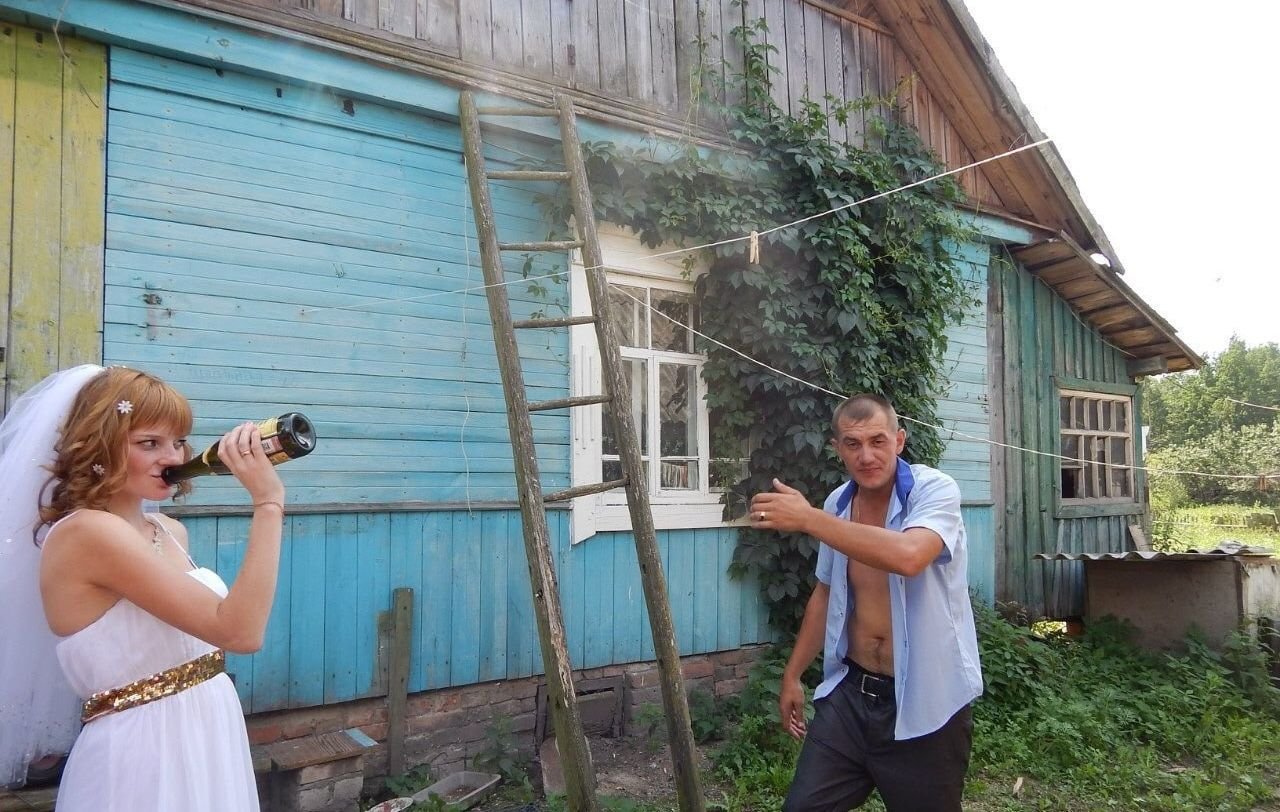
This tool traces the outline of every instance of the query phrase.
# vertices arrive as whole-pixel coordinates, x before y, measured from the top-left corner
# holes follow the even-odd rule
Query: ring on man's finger
[[[246,449],[242,451],[241,450],[241,455],[244,456],[250,456],[252,452],[251,453],[251,449]]]

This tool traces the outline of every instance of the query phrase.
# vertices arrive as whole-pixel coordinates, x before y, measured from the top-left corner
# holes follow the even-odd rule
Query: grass
[[[1237,541],[1245,544],[1264,547],[1280,552],[1280,532],[1275,523],[1276,512],[1272,508],[1236,504],[1186,507],[1177,509],[1154,508],[1152,523],[1152,543],[1158,549],[1169,551],[1181,551],[1191,549],[1211,549],[1225,541]],[[1269,517],[1271,522],[1269,527],[1264,524]]]
[[[1235,634],[1215,648],[1192,636],[1181,654],[1157,654],[1141,651],[1130,643],[1131,630],[1117,622],[1095,622],[1081,638],[1068,637],[1052,624],[1014,625],[980,601],[975,606],[986,691],[974,706],[974,743],[964,802],[970,812],[1134,810],[1144,812],[1280,812],[1280,693],[1267,675],[1267,656],[1250,638]],[[786,652],[778,649],[758,665],[741,696],[691,704],[694,727],[715,739],[701,744],[712,757],[702,783],[712,812],[762,812],[779,809],[793,773],[798,744],[783,735],[777,722],[777,685]],[[675,798],[651,801],[602,797],[605,812],[674,812]],[[507,799],[508,806],[485,805],[485,810],[504,809],[532,800],[543,812],[564,812],[564,799],[521,796]],[[884,808],[874,797],[865,808],[877,812]],[[494,736],[494,751],[502,749],[502,736]]]

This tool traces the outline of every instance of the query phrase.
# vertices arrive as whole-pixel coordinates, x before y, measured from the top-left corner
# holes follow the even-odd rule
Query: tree
[[[1243,341],[1233,336],[1225,352],[1208,358],[1204,367],[1197,371],[1150,379],[1143,384],[1144,415],[1150,428],[1149,446],[1152,451],[1202,442],[1215,433],[1225,430],[1237,432],[1247,426],[1272,427],[1280,413],[1263,407],[1280,407],[1280,345],[1269,343],[1250,347]],[[1259,406],[1249,406],[1235,401],[1245,401]]]

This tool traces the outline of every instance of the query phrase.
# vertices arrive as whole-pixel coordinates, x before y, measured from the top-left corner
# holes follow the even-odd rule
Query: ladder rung
[[[590,395],[549,400],[529,403],[528,408],[529,412],[543,411],[589,405],[593,405],[611,402],[613,398],[609,395]]]
[[[545,496],[543,502],[554,502],[565,501],[576,497],[606,492],[627,485],[627,478],[617,480],[574,487]]]
[[[483,116],[530,116],[555,117],[559,116],[559,110],[555,108],[531,106],[496,106],[492,107],[477,107],[476,113]]]
[[[592,324],[596,322],[596,316],[581,316],[547,319],[534,319],[513,321],[512,326],[517,329],[532,328],[551,328]]]
[[[487,172],[487,177],[492,180],[541,181],[566,181],[570,179],[570,173],[566,171],[520,170],[500,170]]]
[[[581,240],[563,240],[561,241],[523,242],[509,243],[499,243],[499,250],[506,251],[526,251],[530,252],[547,251],[565,251],[580,248],[584,245]]]

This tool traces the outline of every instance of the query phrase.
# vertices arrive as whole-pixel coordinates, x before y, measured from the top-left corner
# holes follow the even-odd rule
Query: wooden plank
[[[743,94],[740,90],[741,76],[745,67],[745,56],[737,34],[733,31],[743,26],[745,21],[745,11],[740,2],[720,0],[720,24],[719,35],[723,64],[723,73],[726,84],[726,105],[737,105],[743,101]]]
[[[520,534],[513,525],[505,538],[508,566],[507,605],[508,609],[507,650],[507,666],[509,678],[517,678],[534,674],[542,667],[538,650],[530,577]],[[552,525],[553,539],[567,538],[567,529],[560,527],[558,514],[549,514],[548,518]],[[517,520],[514,515],[510,520],[513,524]]]
[[[15,129],[16,121],[15,100],[17,84],[16,77],[17,40],[21,29],[7,25],[0,27],[0,200],[12,201],[15,146]],[[3,350],[0,365],[0,416],[7,412],[8,403],[20,393],[10,384],[8,372],[8,356],[10,352],[9,309],[12,269],[12,208],[8,216],[0,221],[0,346]]]
[[[425,663],[419,640],[423,614],[422,557],[424,545],[421,513],[387,511],[389,515],[389,565],[390,585],[392,590],[405,589],[416,596],[411,623],[413,631],[409,647],[412,654],[408,679],[408,690],[414,693],[425,689]]]
[[[584,620],[582,632],[584,652],[580,667],[588,668],[604,666],[616,661],[613,649],[613,629],[611,624],[599,622],[613,611],[614,592],[621,586],[615,583],[614,570],[614,550],[612,545],[597,544],[594,538],[575,553],[583,559],[583,594]]]
[[[453,652],[452,644],[454,575],[452,562],[454,557],[453,531],[454,513],[430,513],[423,518],[422,539],[423,543],[422,564],[423,595],[421,620],[416,626],[419,630],[419,647],[425,663],[425,688],[429,690],[454,684],[451,679]]]
[[[485,512],[479,514],[481,533],[478,549],[483,557],[477,572],[480,585],[480,602],[484,609],[480,624],[479,647],[479,680],[484,681],[507,678],[508,591],[507,587],[509,566],[519,566],[521,560],[508,561],[506,539],[519,530],[518,526],[512,528],[511,514],[503,512]]]
[[[804,61],[803,65],[806,93],[807,97],[818,105],[819,109],[826,111],[825,95],[827,91],[824,56],[824,16],[821,10],[809,5],[804,5]]]
[[[764,8],[766,27],[764,34],[765,43],[769,50],[768,58],[770,69],[770,94],[775,104],[783,111],[789,110],[789,82],[787,65],[786,26],[787,15],[790,5],[786,0],[764,0]]]
[[[416,34],[433,50],[455,57],[461,57],[459,38],[460,15],[459,0],[417,0],[417,11]]]
[[[226,585],[232,585],[239,571],[247,544],[249,520],[244,517],[222,517],[216,520],[216,537],[215,570]],[[227,672],[232,675],[242,707],[251,707],[253,679],[253,659],[251,655],[227,653]]]
[[[62,43],[65,54],[62,89],[62,158],[60,282],[58,316],[58,367],[101,362],[104,223],[102,203],[105,197],[106,52],[103,47],[65,36]]]
[[[651,6],[650,32],[653,56],[653,100],[661,110],[672,111],[680,109],[680,92],[678,86],[682,80],[677,70],[677,26],[676,5],[684,5],[674,0],[650,0]]]
[[[378,20],[377,27],[382,30],[391,32],[401,36],[412,38],[416,37],[417,11],[417,0],[378,0]]]
[[[523,73],[524,58],[523,53],[524,38],[523,23],[519,8],[509,0],[492,0],[491,17],[493,52],[494,64],[517,73]]]
[[[741,624],[740,619],[744,611],[744,598],[742,586],[740,582],[729,579],[727,575],[738,540],[738,530],[731,528],[722,528],[716,531],[716,582],[720,584],[718,591],[715,648],[722,651],[734,649],[742,646]]]
[[[326,590],[324,610],[324,702],[329,703],[338,702],[357,695],[361,689],[356,680],[356,665],[358,656],[357,579],[360,554],[356,514],[327,515],[325,523],[325,577],[330,579],[330,588]]]
[[[860,42],[857,28],[853,22],[844,21],[841,25],[843,96],[846,100],[855,101],[860,100],[864,97],[863,76],[861,65]],[[850,112],[847,127],[847,141],[856,146],[862,146],[864,141],[865,125],[865,110],[859,107]]]
[[[648,625],[643,599],[639,591],[628,587],[641,582],[639,564],[630,536],[614,533],[607,536],[607,543],[613,552],[613,577],[619,588],[614,591],[611,623],[615,658],[619,662],[635,662],[644,659],[644,631]],[[591,543],[598,543],[604,540],[597,536]]]
[[[701,85],[708,99],[713,99],[717,102],[723,102],[724,97],[723,93],[725,77],[724,64],[724,51],[725,45],[722,39],[722,25],[721,16],[725,6],[725,0],[701,0],[697,5],[699,38],[702,50],[701,57]]]
[[[378,617],[387,611],[390,592],[389,562],[391,545],[390,534],[390,515],[385,513],[361,513],[356,515],[356,536],[360,549],[356,565],[354,588],[356,597],[356,646],[352,653],[354,661],[356,690],[362,695],[382,695],[387,689],[387,672],[382,670],[386,663],[379,658],[380,646],[386,642],[379,633]]]
[[[377,28],[379,20],[379,0],[343,0],[343,18],[365,28]]]
[[[397,588],[392,594],[391,618],[392,624],[388,681],[388,722],[387,739],[388,775],[401,775],[404,771],[404,741],[406,733],[407,699],[409,685],[414,595],[411,589]]]
[[[521,21],[524,73],[551,81],[555,79],[552,33],[551,0],[521,0]]]
[[[674,58],[675,79],[678,96],[678,109],[684,118],[691,121],[699,121],[696,108],[701,102],[702,84],[705,80],[703,65],[703,55],[699,45],[701,35],[700,24],[699,4],[692,2],[675,2],[673,9],[674,16],[672,37],[675,49]]]
[[[787,2],[784,7],[785,45],[785,64],[783,76],[788,90],[788,106],[783,109],[796,116],[801,110],[801,101],[807,97],[806,73],[807,67],[805,48],[805,8],[801,2]]]
[[[597,0],[573,0],[572,9],[571,44],[574,50],[572,62],[573,78],[573,87],[593,91],[603,88],[602,58],[599,47],[600,38],[598,8]]]
[[[61,110],[62,60],[52,36],[20,28],[17,38],[16,73],[12,223],[12,267],[20,271],[12,276],[9,305],[10,333],[6,355],[11,395],[23,392],[58,368],[57,314],[61,272],[61,227],[59,219],[49,214],[61,211],[62,125],[61,115],[47,115],[48,110]]]
[[[693,562],[690,574],[693,603],[690,621],[690,651],[700,653],[717,651],[719,593],[730,586],[720,577],[719,564],[719,529],[712,528],[689,531],[690,537],[684,543],[692,548]]]
[[[453,513],[452,530],[453,542],[451,596],[452,601],[451,622],[449,630],[451,657],[450,684],[465,684],[479,681],[480,640],[484,618],[483,591],[480,575],[483,565],[483,534],[479,514]]]
[[[1037,406],[1037,448],[1055,454],[1059,448],[1058,403],[1056,389],[1050,377],[1055,368],[1052,327],[1052,309],[1055,298],[1051,290],[1044,286],[1036,285],[1036,307],[1037,342],[1036,375],[1040,384]],[[1057,504],[1055,495],[1059,476],[1059,461],[1051,457],[1037,457],[1039,470],[1038,483],[1041,510],[1038,516],[1040,546],[1034,549],[1035,553],[1045,548],[1056,536],[1054,510]]]
[[[326,600],[330,582],[326,577],[326,531],[327,517],[323,515],[289,516],[290,532],[292,589],[289,604],[289,704],[293,707],[319,705],[324,701],[325,613]]]
[[[626,40],[626,18],[624,12],[628,7],[619,0],[598,0],[597,17],[597,27],[600,67],[600,88],[604,93],[625,96],[629,91],[629,68],[628,61],[630,57]]]
[[[292,598],[293,564],[292,522],[286,519],[283,524],[280,556],[274,600],[264,636],[262,648],[254,656],[250,712],[277,710],[288,706],[290,640],[292,633],[290,611]]]
[[[575,64],[577,57],[573,36],[574,31],[573,22],[576,3],[571,0],[547,0],[550,7],[550,39],[552,74],[555,82],[566,87],[574,87]]]
[[[463,60],[483,64],[495,64],[494,43],[494,24],[490,3],[486,0],[459,0],[459,15],[458,22],[460,55]]]
[[[833,15],[823,15],[823,51],[826,92],[836,99],[835,106],[843,97],[845,67],[843,62],[842,19]],[[828,102],[828,128],[829,136],[833,143],[845,143],[848,139],[848,121],[842,122],[831,114],[833,105]]]
[[[620,50],[625,54],[627,82],[627,87],[631,98],[644,102],[651,102],[653,98],[653,44],[651,40],[651,29],[653,13],[650,0],[625,0],[623,17],[625,33],[625,48]]]

